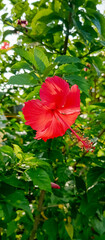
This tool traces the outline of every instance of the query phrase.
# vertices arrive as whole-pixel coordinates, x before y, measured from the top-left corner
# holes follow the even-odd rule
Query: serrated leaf
[[[15,47],[13,50],[20,56],[30,64],[35,66],[36,63],[34,58],[34,54],[30,51],[25,50],[19,47]]]
[[[68,74],[79,72],[79,71],[78,67],[74,64],[63,64],[58,68],[60,69],[57,69],[55,74],[58,75],[56,74],[61,74],[59,73],[70,75]]]
[[[50,65],[44,70],[43,74],[43,78],[47,77],[48,75],[53,69],[56,65],[56,63]]]
[[[60,64],[67,64],[67,63],[71,64],[72,63],[76,63],[80,62],[80,59],[76,57],[66,56],[58,56],[55,60],[55,62],[58,62]]]
[[[13,16],[14,14],[16,19],[17,18],[18,19],[19,17],[19,20],[24,12],[25,14],[25,10],[26,12],[27,10],[29,6],[29,5],[28,1],[23,2],[21,1],[16,1],[16,2],[11,11]]]
[[[15,63],[11,68],[11,70],[14,70],[19,71],[21,69],[25,69],[32,70],[32,69],[28,63],[24,61],[22,61]]]
[[[34,78],[31,74],[25,73],[23,74],[18,74],[10,77],[9,81],[8,79],[8,84],[19,85],[35,85],[37,82],[38,78],[34,73]]]
[[[33,184],[38,186],[40,189],[45,190],[51,192],[51,183],[50,179],[48,175],[44,170],[40,168],[35,168],[37,169],[30,169],[26,171],[28,172],[26,172],[29,176],[33,182]]]
[[[66,75],[63,77],[67,80],[68,80],[69,83],[73,85],[73,84],[77,84],[80,89],[81,90],[85,93],[87,94],[85,95],[89,95],[88,91],[89,87],[87,82],[85,78],[81,76],[75,75],[69,75],[71,76]]]
[[[37,47],[36,49],[35,47],[34,54],[35,61],[37,66],[36,66],[38,70],[42,73],[44,73],[42,72],[46,69],[45,68],[49,66],[49,62],[47,57],[43,51],[42,49]]]

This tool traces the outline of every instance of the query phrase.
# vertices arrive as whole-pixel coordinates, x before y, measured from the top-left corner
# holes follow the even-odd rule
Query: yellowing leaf
[[[69,223],[65,225],[66,230],[71,239],[73,239],[73,226]]]
[[[13,143],[14,151],[14,152],[17,158],[21,160],[22,160],[22,150],[21,149],[18,145],[14,144]]]

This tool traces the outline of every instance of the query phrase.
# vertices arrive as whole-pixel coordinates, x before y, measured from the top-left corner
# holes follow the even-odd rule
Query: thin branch
[[[52,208],[59,207],[60,204],[55,204],[57,205],[48,205],[47,207],[43,207],[42,210],[47,210],[45,209]],[[62,203],[61,202],[61,204],[62,204]]]
[[[84,55],[77,57],[81,59],[86,57],[91,54],[95,53],[95,52],[103,49],[104,47],[105,49],[105,46],[102,46],[100,47],[94,51],[93,52],[90,48],[89,52]]]
[[[33,227],[31,234],[29,238],[29,240],[34,240],[36,232],[37,232],[38,226],[40,222],[40,215],[42,210],[43,200],[44,202],[45,191],[43,190],[42,189],[40,195],[39,200],[37,212],[37,216],[36,214]]]
[[[56,51],[54,52],[62,55],[63,55],[63,52],[58,50],[55,48],[46,44],[41,41],[39,41],[39,39],[34,38],[34,37],[29,35],[28,33],[28,29],[27,28],[19,27],[19,29],[17,25],[17,27],[12,26],[14,29],[14,33],[18,32],[18,31],[22,33],[30,39],[33,41],[31,42],[36,42],[47,48],[51,51]],[[6,24],[6,25],[10,26],[12,25],[7,22],[6,23]]]
[[[64,44],[64,48],[63,55],[65,55],[67,50],[69,37],[69,31],[72,19],[71,11],[70,13],[69,11],[68,22],[68,23],[66,35]]]
[[[102,131],[101,130],[98,136],[99,139],[103,134],[104,134],[105,130],[104,128]]]

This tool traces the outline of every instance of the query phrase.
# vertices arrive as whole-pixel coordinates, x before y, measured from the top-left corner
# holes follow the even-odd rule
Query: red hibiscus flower
[[[1,50],[6,49],[10,48],[9,47],[9,43],[8,42],[4,42],[2,46],[1,45]]]
[[[35,139],[41,139],[45,141],[59,136],[63,136],[68,128],[72,131],[72,132],[85,147],[88,150],[90,147],[87,142],[86,142],[81,138],[77,135],[77,134],[70,126],[73,124],[80,113],[80,90],[79,90],[77,85],[73,85],[70,90],[69,85],[65,80],[64,80],[57,76],[53,76],[55,77],[48,77],[42,85],[40,91],[40,99],[42,100],[31,100],[25,103],[25,105],[22,110],[26,121],[25,125],[30,125],[33,129],[37,131]]]

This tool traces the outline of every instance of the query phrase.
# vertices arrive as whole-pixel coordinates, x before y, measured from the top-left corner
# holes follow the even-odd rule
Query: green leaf
[[[24,11],[28,11],[27,10],[29,6],[29,5],[28,1],[22,2],[23,1],[20,1],[16,2],[16,3],[12,9],[11,11],[13,16],[14,15],[16,18],[16,19],[21,18],[22,14],[26,12]]]
[[[11,158],[15,157],[14,156],[14,152],[13,149],[9,146],[5,145],[6,146],[2,146],[0,149],[1,151],[2,152],[12,157]]]
[[[97,66],[98,65],[93,64],[94,67],[97,73],[98,77],[101,75],[101,72]]]
[[[59,26],[55,26],[49,29],[49,32],[48,30],[47,35],[51,34],[58,33],[58,32],[63,30],[63,25],[57,25]]]
[[[29,176],[31,180],[32,180],[34,185],[37,185],[40,189],[45,190],[51,192],[51,183],[50,179],[48,175],[44,170],[40,168],[35,168],[37,169],[30,169],[26,171],[28,172],[26,172]]]
[[[32,91],[26,96],[26,100],[30,100],[34,97],[38,98],[39,97],[39,93],[41,86],[36,86],[38,87],[35,87],[33,91]]]
[[[34,58],[34,54],[30,51],[28,51],[21,48],[23,47],[16,47],[12,49],[14,50],[14,51],[25,60],[30,64],[35,66],[36,63]]]
[[[17,178],[16,174],[12,174],[14,175],[7,176],[3,176],[3,179],[1,176],[2,181],[8,184],[9,185],[10,185],[17,188],[18,187],[22,189],[25,189],[26,185],[24,181],[20,179]]]
[[[101,25],[99,19],[94,17],[95,18],[91,18],[92,23],[93,22],[97,29],[100,35],[101,33]]]
[[[75,176],[76,186],[78,192],[80,193],[84,191],[86,191],[86,186],[84,181],[81,177]]]
[[[51,240],[56,240],[57,238],[57,224],[55,220],[56,219],[50,218],[52,219],[48,219],[48,220],[44,222],[43,228],[47,235],[48,235],[48,239]]]
[[[71,239],[73,239],[73,228],[72,224],[68,223],[65,225],[65,227],[67,232]]]
[[[81,90],[85,93],[87,94],[85,95],[89,95],[88,91],[89,87],[87,82],[85,78],[81,76],[75,75],[69,75],[71,76],[66,75],[63,77],[67,80],[68,80],[69,83],[73,85],[73,84],[77,84],[80,89]]]
[[[56,63],[50,65],[44,70],[43,74],[43,78],[46,78],[51,71],[53,70],[56,65]]]
[[[97,167],[90,168],[90,169],[87,174],[87,186],[89,187],[96,183],[100,177],[101,177],[104,172],[105,174],[105,168],[100,167],[96,166]]]
[[[4,212],[2,206],[2,204],[0,204],[0,219],[4,218]]]
[[[14,70],[19,71],[21,69],[25,69],[32,70],[32,69],[28,63],[24,61],[22,61],[15,63],[11,68],[11,70]]]
[[[3,41],[7,35],[11,35],[16,33],[16,31],[14,30],[6,30],[3,34]]]
[[[4,5],[1,1],[0,3],[0,10],[4,8],[5,4]]]
[[[105,108],[105,103],[100,102],[102,103],[100,103],[99,101],[98,103],[94,103],[94,105]]]
[[[23,191],[21,190],[17,190],[11,194],[8,195],[6,199],[10,204],[18,209],[22,209],[23,210],[28,214],[31,219],[32,219],[32,215],[31,210],[29,206],[29,203],[25,196]]]
[[[23,154],[22,150],[18,145],[14,144],[13,143],[14,151],[14,152],[16,156],[19,160],[22,160],[23,156],[22,158],[22,152]]]
[[[105,234],[100,235],[102,236],[96,236],[95,234],[95,240],[104,240],[105,238]]]
[[[68,64],[74,63],[76,63],[80,62],[80,59],[76,57],[66,56],[59,56],[55,59],[55,63],[56,62],[60,64],[65,64],[70,63]]]
[[[46,169],[46,167],[50,168],[50,164],[49,163],[44,160],[46,159],[39,159],[29,155],[29,153],[27,157],[27,155],[28,154],[24,155],[24,161],[23,159],[24,164],[29,165],[31,167],[39,167],[37,166],[45,167]]]
[[[45,68],[49,66],[49,62],[47,57],[41,48],[36,47],[34,51],[34,56],[36,64],[37,69],[42,73],[44,73],[42,72],[46,69]]]
[[[2,97],[3,97],[5,93],[4,92],[0,92],[0,99],[2,99]]]
[[[35,74],[34,77],[30,74],[26,73],[23,74],[18,74],[10,77],[9,81],[8,79],[8,84],[19,85],[35,85],[37,82],[38,78]]]
[[[58,68],[60,69],[57,69],[55,73],[56,75],[59,74],[67,74],[68,75],[74,73],[79,72],[79,71],[78,67],[74,64],[63,64]]]
[[[33,27],[37,22],[40,18],[40,20],[43,18],[47,17],[52,13],[54,12],[49,8],[45,8],[47,9],[43,9],[37,12],[37,13],[33,19],[32,22],[32,29]]]
[[[98,11],[96,13],[95,11],[94,17],[96,17],[97,21],[98,19],[101,26],[101,34],[105,39],[105,16]]]
[[[8,223],[7,228],[7,237],[11,236],[16,230],[17,228],[17,223],[14,221],[12,221]]]
[[[102,215],[103,220],[102,218],[102,221],[100,221],[100,220],[96,218],[92,220],[92,223],[94,227],[94,229],[98,234],[103,235],[101,234],[105,233],[105,217],[104,219]],[[104,238],[102,239],[104,240]]]

